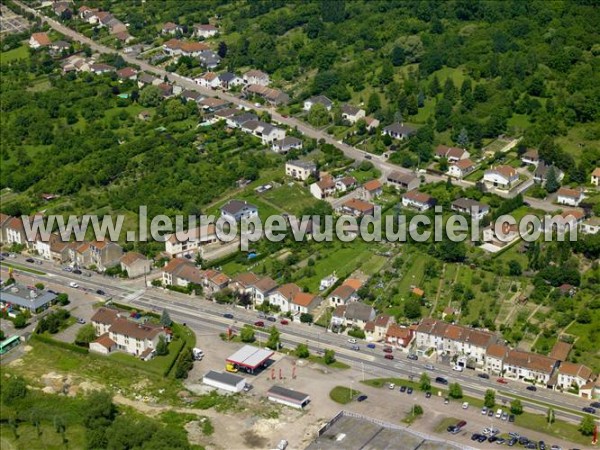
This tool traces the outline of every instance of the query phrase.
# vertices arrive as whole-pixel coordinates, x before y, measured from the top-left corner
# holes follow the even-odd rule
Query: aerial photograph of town
[[[600,449],[600,0],[0,0],[0,450],[252,450],[440,450],[515,448],[547,450]]]

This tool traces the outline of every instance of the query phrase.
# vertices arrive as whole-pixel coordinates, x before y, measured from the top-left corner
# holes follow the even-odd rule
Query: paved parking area
[[[11,10],[4,5],[0,5],[0,34],[4,34],[19,33],[25,31],[29,28],[29,24],[26,19],[16,14]]]

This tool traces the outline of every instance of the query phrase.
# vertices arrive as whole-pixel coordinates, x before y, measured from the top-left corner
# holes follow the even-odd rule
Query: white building
[[[283,154],[288,152],[294,149],[302,149],[302,140],[298,138],[291,136],[287,136],[280,140],[273,141],[272,146],[272,150],[277,153],[281,153]]]
[[[565,205],[574,206],[578,206],[585,197],[582,191],[577,189],[573,189],[562,187],[557,191],[557,203]]]
[[[290,306],[293,300],[296,295],[302,293],[302,289],[294,283],[289,283],[279,287],[273,291],[269,294],[268,299],[270,305],[274,305],[279,307],[282,312],[287,312],[291,310]]]
[[[348,104],[346,104],[341,107],[342,119],[346,120],[350,123],[353,124],[362,118],[364,119],[366,116],[365,110],[356,107]]]
[[[451,164],[448,169],[447,174],[452,177],[459,179],[461,179],[469,174],[475,170],[475,164],[469,159],[461,159],[456,162]]]
[[[600,232],[600,217],[593,217],[583,221],[580,225],[580,230],[582,233],[589,234],[595,234],[599,232]]]
[[[420,211],[424,211],[430,209],[435,203],[435,199],[431,196],[425,193],[417,191],[409,191],[402,195],[402,206],[410,208],[414,208]]]
[[[310,185],[310,191],[313,196],[318,199],[324,199],[333,195],[336,191],[336,184],[331,177],[323,177],[321,180]]]
[[[250,219],[254,217],[258,216],[258,209],[256,206],[245,201],[235,200],[231,200],[221,207],[221,217],[229,218],[234,221],[239,221],[243,219]]]
[[[592,172],[590,183],[596,186],[600,186],[600,167],[598,167]]]
[[[310,176],[316,177],[318,173],[316,163],[309,161],[294,160],[290,161],[287,161],[285,165],[285,171],[286,175],[300,181],[306,181]]]
[[[328,110],[326,111],[331,111],[333,104],[331,100],[324,96],[320,95],[321,96],[315,96],[308,99],[304,101],[303,108],[306,111],[310,111],[313,105],[317,104],[321,104]]]
[[[246,72],[243,76],[244,83],[248,85],[254,85],[267,86],[270,84],[270,80],[269,75],[262,71],[253,69]]]
[[[519,176],[517,170],[509,166],[505,165],[501,165],[490,169],[485,171],[483,179],[484,182],[494,187],[505,189],[509,189],[519,180]]]
[[[451,203],[451,210],[464,214],[470,215],[477,220],[480,220],[491,211],[489,205],[470,199],[466,198],[459,198]]]
[[[202,380],[203,383],[209,386],[229,392],[234,393],[240,393],[246,385],[246,381],[245,378],[226,372],[217,372],[212,370],[205,374]]]
[[[557,387],[567,390],[575,386],[579,389],[593,379],[593,373],[591,369],[581,364],[576,364],[569,362],[561,362],[558,371],[558,378]]]

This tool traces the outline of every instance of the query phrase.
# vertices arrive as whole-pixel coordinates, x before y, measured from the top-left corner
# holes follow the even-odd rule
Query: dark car
[[[447,431],[451,433],[454,433],[457,429],[458,428],[454,425],[451,425],[447,427]]]
[[[406,392],[407,388],[406,386],[402,385],[399,389],[399,391],[403,393]]]
[[[407,355],[407,358],[411,360],[418,360],[418,356],[416,354],[412,354],[412,353]]]
[[[478,439],[481,435],[479,433],[475,433],[471,436],[471,440],[474,441],[478,440]]]
[[[74,274],[81,275],[82,273],[82,271],[78,269],[75,269],[71,272]]]
[[[516,438],[512,438],[507,442],[507,446],[510,446],[511,447],[515,445],[518,441]]]
[[[527,437],[521,436],[518,439],[518,443],[521,445],[527,445],[525,444],[529,443],[529,439]]]
[[[281,319],[280,323],[283,325],[288,325],[289,323],[290,322],[286,319]]]
[[[537,391],[537,388],[535,386],[531,385],[529,386],[527,386],[526,389],[530,391],[535,391],[533,392]]]
[[[432,395],[430,391],[427,391],[425,395],[427,399],[428,398],[431,398]]]
[[[4,252],[0,253],[0,255],[4,257],[8,257],[9,255],[9,253],[7,252]]]
[[[367,399],[369,397],[366,395],[360,395],[357,399],[358,402],[361,402]]]
[[[271,322],[275,322],[278,320],[274,317],[270,316],[266,318],[268,319],[267,320]]]
[[[537,444],[534,442],[528,442],[525,446],[526,449],[530,449],[534,450],[538,448]]]
[[[25,261],[29,263],[33,263],[35,262],[33,258],[27,258]]]
[[[594,414],[596,413],[596,409],[592,407],[584,407],[583,406],[582,411],[590,414]]]
[[[467,425],[467,422],[463,420],[459,421],[456,425],[457,428],[462,428]]]
[[[101,295],[106,295],[106,292],[100,289],[98,289],[97,291],[96,289],[96,294]]]
[[[408,387],[407,390],[407,394],[409,394],[409,395],[413,393],[413,389],[412,387]]]
[[[477,440],[481,443],[486,441],[487,439],[488,438],[484,435],[480,435]]]
[[[448,380],[446,378],[442,377],[436,377],[435,380],[438,383],[446,385],[448,384]]]
[[[55,290],[48,289],[47,292],[55,295],[58,295],[58,292],[54,291]]]
[[[546,445],[544,441],[539,441],[538,444],[539,449],[542,450],[546,450]]]
[[[367,347],[371,349],[375,349],[376,347],[377,346],[373,343],[369,343],[368,345],[367,343]]]
[[[488,379],[490,378],[488,374],[484,373],[479,373],[477,376],[480,378],[484,379]]]
[[[258,321],[253,324],[257,327],[264,327],[265,325],[263,321]]]
[[[596,408],[600,408],[600,402],[594,402],[590,404],[590,406]]]
[[[487,415],[490,417],[494,416],[494,411],[493,409],[489,409]]]
[[[390,347],[384,347],[383,350],[383,352],[388,353],[392,353],[393,351],[394,350]]]
[[[508,421],[512,423],[515,422],[515,416],[516,415],[512,414],[510,415],[509,416]]]
[[[225,313],[224,315],[223,313],[223,317],[230,319],[233,319],[234,318],[233,314],[229,313]]]
[[[488,442],[492,443],[498,440],[499,439],[495,436],[491,436],[488,438]]]
[[[385,356],[384,354],[384,358],[389,360],[393,360],[394,358],[394,356],[390,354],[386,354]]]

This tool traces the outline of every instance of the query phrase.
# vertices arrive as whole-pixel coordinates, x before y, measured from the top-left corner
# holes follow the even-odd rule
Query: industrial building
[[[269,400],[278,403],[295,408],[302,409],[310,402],[310,396],[307,394],[292,390],[281,386],[275,385],[270,388],[267,392],[267,396]]]
[[[237,393],[242,391],[246,384],[246,380],[242,377],[228,373],[224,372],[209,371],[203,378],[203,383],[207,385],[233,393]]]

